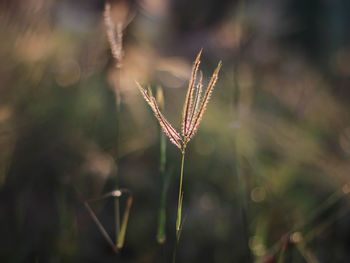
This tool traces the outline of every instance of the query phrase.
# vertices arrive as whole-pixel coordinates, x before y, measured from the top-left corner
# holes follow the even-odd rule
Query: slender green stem
[[[165,242],[166,238],[165,228],[166,224],[166,191],[167,193],[166,176],[165,170],[166,162],[166,138],[164,133],[160,130],[160,167],[159,167],[161,179],[161,195],[160,206],[158,222],[157,237],[157,241],[161,244]]]
[[[115,200],[115,211],[116,223],[115,232],[116,230],[115,237],[115,242],[118,243],[118,239],[120,231],[120,212],[119,197],[116,197]]]
[[[127,226],[129,216],[132,203],[133,199],[132,196],[129,196],[125,209],[123,216],[123,218],[119,235],[117,238],[117,240],[116,245],[118,249],[122,248],[124,244],[125,237]]]
[[[241,174],[241,170],[239,160],[239,153],[237,149],[237,130],[233,134],[232,149],[233,153],[233,157],[235,161],[233,167],[234,173],[237,177],[238,188],[239,192],[240,204],[240,210],[242,222],[243,239],[245,250],[247,257],[245,262],[251,262],[252,255],[248,245],[249,241],[248,217],[247,214],[247,197],[246,199],[247,193],[246,184],[244,179]],[[232,116],[235,122],[240,120],[238,118],[239,114],[239,106],[240,94],[241,90],[238,79],[239,71],[238,64],[235,64],[233,70],[233,80],[234,86],[232,96]],[[244,4],[244,0],[242,0],[241,4]],[[236,60],[239,61],[239,58]]]
[[[176,239],[174,250],[173,255],[173,263],[176,263],[177,247],[178,247],[178,239]]]
[[[181,170],[180,179],[179,189],[178,206],[177,214],[176,227],[176,238],[173,256],[173,263],[176,263],[176,258],[178,243],[180,238],[181,230],[181,226],[182,206],[183,194],[182,190],[183,176],[184,163],[185,155],[186,143],[186,139],[185,137],[184,147],[183,145],[182,154]]]
[[[161,127],[159,125],[160,139],[160,159],[159,168],[161,184],[161,190],[160,203],[158,219],[157,236],[157,242],[162,245],[166,239],[166,208],[167,182],[167,173],[165,172],[166,168],[166,150],[167,140],[166,136],[163,132]],[[159,107],[161,111],[164,110],[164,96],[162,88],[159,87],[157,88],[156,99]]]
[[[282,263],[285,262],[285,256],[289,240],[289,235],[287,235],[284,239],[284,241],[282,242],[284,242],[281,248],[281,249],[278,259],[278,263]]]
[[[176,225],[176,229],[177,241],[179,237],[180,228],[181,224],[181,220],[182,202],[183,195],[182,191],[183,175],[184,162],[185,154],[185,148],[182,152],[181,172],[180,179],[179,190],[178,203],[177,218]]]
[[[166,160],[166,141],[167,139],[164,133],[160,129],[160,135],[161,139],[160,144],[160,167],[159,167],[161,175],[163,176],[165,172]]]
[[[118,171],[119,150],[120,134],[120,118],[121,116],[120,111],[121,113],[120,108],[121,101],[119,89],[120,85],[120,68],[117,68],[116,72],[117,76],[117,86],[115,91],[116,109],[116,134],[115,163],[116,167],[115,184],[115,188],[119,190]],[[118,239],[120,232],[121,228],[120,223],[120,210],[119,197],[115,197],[115,217],[116,221],[115,232],[115,240],[116,244],[118,243]]]

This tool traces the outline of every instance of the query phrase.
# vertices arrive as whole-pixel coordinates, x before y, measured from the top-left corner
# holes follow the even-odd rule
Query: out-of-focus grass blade
[[[123,247],[125,238],[125,234],[126,232],[129,215],[133,199],[131,195],[128,198],[126,207],[124,213],[121,228],[119,235],[117,239],[117,244],[116,244],[119,249]]]
[[[312,212],[310,214],[305,220],[296,224],[294,228],[287,233],[289,235],[299,230],[304,228],[322,215],[322,213],[326,211],[332,207],[344,198],[346,198],[350,193],[347,189],[349,185],[345,184],[342,189],[335,192],[331,195]],[[304,245],[305,244],[310,241],[318,235],[327,227],[333,222],[339,218],[345,215],[348,211],[347,209],[342,213],[336,217],[336,216],[331,217],[321,223],[316,224],[316,225],[311,227],[311,229],[307,231],[303,238]],[[269,249],[267,253],[276,254],[278,250],[281,245],[281,241],[278,241]],[[298,247],[298,248],[300,252],[300,247]],[[314,260],[310,262],[315,262]]]
[[[284,239],[283,244],[281,248],[280,254],[278,259],[278,263],[283,263],[284,261],[286,251],[288,247],[289,240],[289,236],[286,236]]]
[[[100,221],[95,214],[89,205],[87,201],[86,202],[85,200],[84,205],[88,211],[91,217],[102,234],[113,250],[113,251],[117,253],[118,252],[112,240],[108,234],[105,229],[100,222]]]
[[[101,233],[106,240],[112,248],[115,253],[118,253],[121,248],[123,247],[124,243],[127,226],[128,221],[133,198],[130,191],[126,189],[116,190],[96,198],[90,199],[83,202],[91,217],[95,223]],[[123,194],[127,194],[129,195],[123,217],[122,223],[120,227],[120,232],[117,225],[115,226],[117,230],[116,231],[117,236],[116,237],[116,242],[114,243],[96,215],[90,206],[89,202],[99,201],[109,197],[115,197],[118,202],[118,206],[115,205],[115,209],[119,210],[114,212],[116,216],[120,214],[119,199]],[[118,225],[119,220],[116,218],[116,222]]]
[[[167,181],[168,174],[164,173],[161,173],[162,179],[162,188],[160,204],[159,215],[158,219],[157,236],[157,242],[161,244],[163,244],[166,240],[166,201],[168,184]]]
[[[166,202],[168,183],[168,176],[165,171],[166,167],[166,145],[167,139],[165,135],[159,126],[160,134],[160,164],[159,168],[161,180],[161,195],[159,213],[158,219],[157,236],[157,243],[162,244],[166,241]],[[157,91],[157,102],[161,110],[164,110],[164,96],[162,88],[158,86]]]
[[[181,230],[181,226],[183,225],[181,225],[182,209],[183,194],[182,192],[181,196],[178,209],[178,215],[176,223],[176,229],[177,239],[178,241],[180,236]]]
[[[119,199],[118,196],[115,200],[115,204],[114,202],[115,208],[115,243],[118,243],[118,238],[120,234],[120,210]]]
[[[296,244],[296,246],[298,249],[300,253],[304,258],[307,263],[319,263],[318,259],[316,258],[310,250],[305,247],[305,243],[304,242],[300,242]]]
[[[161,244],[163,244],[166,240],[166,234],[165,230],[166,226],[166,190],[163,183],[163,186],[161,198],[159,214],[158,220],[157,237],[157,242]]]

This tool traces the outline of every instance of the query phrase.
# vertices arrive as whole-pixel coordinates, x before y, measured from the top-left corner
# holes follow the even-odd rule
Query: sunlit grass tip
[[[150,89],[148,91],[141,86],[137,81],[136,84],[144,98],[151,108],[159,122],[163,131],[173,144],[175,144],[180,150],[184,151],[188,142],[195,135],[198,130],[199,126],[217,80],[222,63],[220,60],[210,80],[206,90],[202,98],[201,99],[202,91],[202,78],[203,80],[202,72],[197,82],[197,74],[200,62],[200,58],[203,50],[200,50],[193,65],[185,102],[183,107],[182,122],[181,135],[176,130],[165,118],[160,111],[156,101]]]

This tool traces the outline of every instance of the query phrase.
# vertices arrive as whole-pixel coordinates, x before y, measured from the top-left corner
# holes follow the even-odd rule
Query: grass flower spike
[[[202,83],[203,77],[201,71],[197,82],[197,76],[202,50],[200,50],[193,65],[191,76],[183,109],[182,118],[181,136],[176,130],[165,118],[161,112],[153,95],[151,89],[145,90],[137,81],[136,83],[142,95],[151,108],[159,122],[163,132],[170,140],[174,144],[181,150],[182,156],[181,170],[179,188],[178,204],[176,224],[176,239],[173,262],[175,263],[176,259],[176,251],[182,228],[181,220],[182,214],[182,204],[183,196],[182,187],[185,152],[187,144],[198,130],[200,123],[218,77],[219,72],[222,64],[220,60],[209,82],[209,84],[202,98]]]
[[[208,102],[212,93],[215,84],[222,64],[220,61],[211,78],[203,98],[201,98],[202,90],[202,72],[200,75],[199,79],[196,83],[198,69],[200,62],[201,50],[198,54],[194,63],[185,101],[183,109],[181,136],[172,125],[168,122],[160,111],[155,99],[150,89],[146,90],[137,82],[136,83],[142,95],[151,108],[159,122],[160,125],[164,133],[169,137],[170,141],[178,147],[181,151],[185,150],[187,144],[197,131]]]
[[[178,133],[169,123],[165,118],[160,111],[155,98],[154,97],[150,89],[149,90],[148,92],[140,86],[140,84],[136,82],[139,89],[147,103],[149,104],[154,113],[154,114],[158,120],[161,127],[166,136],[168,136],[171,142],[175,144],[179,149],[183,149],[181,143],[182,139],[180,135]]]
[[[111,52],[113,56],[116,61],[116,67],[119,68],[121,67],[121,63],[123,56],[123,27],[122,23],[118,23],[116,29],[112,20],[111,13],[111,5],[107,2],[105,6],[104,15],[104,21],[106,28],[107,35],[109,44],[110,44]]]

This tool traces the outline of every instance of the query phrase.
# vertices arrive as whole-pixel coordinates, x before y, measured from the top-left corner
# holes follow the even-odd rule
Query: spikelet
[[[202,52],[202,48],[198,54],[194,63],[192,70],[192,72],[186,97],[183,110],[182,123],[182,136],[187,137],[189,130],[188,124],[190,116],[190,110],[192,105],[193,97],[194,86],[196,78],[196,76],[200,62],[200,57]]]
[[[148,104],[152,107],[153,105],[149,96],[146,90],[143,88],[142,87],[136,80],[135,82],[139,90]]]
[[[123,29],[122,23],[118,23],[117,26],[116,30],[113,22],[111,16],[111,12],[110,14],[111,7],[109,3],[107,2],[105,6],[104,16],[104,20],[107,31],[107,35],[111,50],[111,52],[116,61],[116,67],[119,68],[121,67],[121,63],[123,55],[122,49],[123,51],[122,40],[123,36],[122,31],[122,27]]]
[[[213,74],[206,91],[201,105],[199,109],[198,113],[193,122],[193,126],[189,132],[188,137],[188,142],[198,130],[199,125],[206,107],[209,100],[215,84],[217,80],[218,74],[220,70],[222,64],[221,60],[218,64],[218,65]]]
[[[162,114],[160,110],[156,100],[152,93],[152,91],[150,87],[148,87],[148,93],[151,100],[153,106],[151,106],[152,109],[156,115],[157,119],[159,117],[158,121],[159,121],[161,125],[164,124],[166,129],[169,133],[171,135],[166,135],[170,137],[170,141],[173,137],[175,141],[179,141],[178,140],[182,141],[182,139],[178,132],[172,126],[165,118]],[[175,142],[172,143],[176,144],[179,147]]]
[[[149,92],[148,92],[143,88],[141,86],[137,81],[136,83],[141,93],[146,101],[150,106],[154,113],[165,135],[169,137],[170,141],[174,144],[180,149],[181,149],[181,143],[178,141],[182,141],[181,137],[179,134],[171,125],[165,118],[160,111],[155,98],[154,98],[150,89],[149,88]]]
[[[189,132],[192,128],[194,123],[195,116],[197,116],[200,102],[201,98],[202,88],[202,83],[203,75],[201,70],[200,72],[200,77],[198,82],[196,86],[196,93],[195,98],[193,103],[193,107],[192,107],[188,124],[188,128]],[[186,135],[188,135],[187,133]]]
[[[152,97],[152,100],[154,104],[155,110],[156,108],[155,115],[157,118],[164,133],[169,137],[170,141],[174,144],[180,149],[182,148],[180,142],[178,141],[182,139],[181,138],[179,134],[177,132],[168,122],[161,113],[154,97]]]

